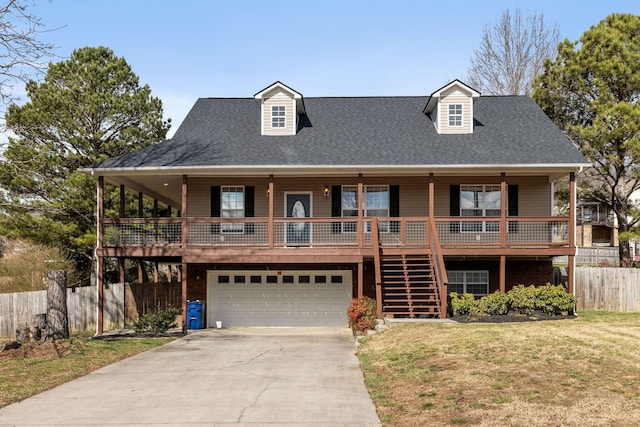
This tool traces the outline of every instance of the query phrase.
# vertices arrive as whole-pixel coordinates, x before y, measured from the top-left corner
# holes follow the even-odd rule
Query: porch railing
[[[272,222],[267,218],[244,218],[232,219],[210,218],[187,218],[188,231],[187,242],[182,241],[182,218],[147,218],[103,219],[104,234],[102,243],[104,247],[138,247],[171,246],[182,247],[183,243],[196,247],[289,247],[293,246],[312,247],[372,247],[371,218],[365,218],[360,224],[357,218],[274,218]],[[476,247],[565,246],[569,244],[568,235],[569,217],[510,217],[503,221],[499,218],[481,217],[436,217],[431,225],[429,217],[400,217],[396,218],[378,218],[379,240],[381,246],[430,246],[432,242],[430,235],[437,232],[441,247]]]

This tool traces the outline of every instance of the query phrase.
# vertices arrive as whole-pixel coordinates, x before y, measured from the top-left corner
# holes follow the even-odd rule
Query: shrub
[[[374,329],[377,323],[377,305],[376,301],[368,297],[365,296],[358,299],[353,299],[349,307],[347,312],[349,319],[349,326],[355,334],[363,334],[368,330]]]
[[[475,298],[473,294],[467,293],[460,295],[455,292],[450,292],[450,300],[453,316],[457,316],[472,315],[474,316],[481,315],[480,307],[478,302]]]
[[[160,310],[154,313],[147,313],[141,316],[133,325],[135,332],[140,334],[149,333],[164,333],[168,330],[177,326],[174,319],[181,313],[181,309],[170,306],[163,310]]]
[[[507,292],[508,302],[511,309],[521,314],[532,315],[536,308],[536,302],[537,292],[536,287],[532,285],[527,287],[523,285],[517,285]]]
[[[509,298],[504,292],[497,291],[492,294],[483,297],[478,301],[479,309],[481,315],[504,315],[508,313],[508,304]]]
[[[549,284],[537,288],[536,309],[542,310],[545,314],[552,315],[558,315],[564,312],[571,312],[574,310],[576,301],[574,296],[568,293],[562,285],[554,285]]]

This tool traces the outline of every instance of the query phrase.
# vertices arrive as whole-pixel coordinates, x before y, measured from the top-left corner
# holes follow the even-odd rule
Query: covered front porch
[[[276,190],[273,176],[269,177],[266,193],[266,216],[224,218],[189,215],[189,176],[182,175],[179,210],[165,209],[166,217],[142,217],[142,208],[138,218],[105,218],[103,194],[105,182],[102,176],[98,178],[98,241],[99,293],[103,282],[104,257],[127,258],[169,258],[182,260],[183,313],[186,312],[188,265],[196,263],[273,263],[293,265],[307,263],[351,263],[357,266],[357,296],[363,296],[365,260],[381,260],[386,255],[428,254],[432,255],[440,292],[441,313],[446,313],[446,272],[443,261],[444,257],[458,257],[484,255],[500,259],[499,289],[505,291],[506,259],[511,256],[547,257],[561,255],[568,255],[569,291],[573,292],[573,258],[575,254],[575,178],[572,172],[569,177],[570,216],[507,216],[507,174],[501,173],[500,178],[500,215],[479,217],[447,216],[436,215],[436,194],[434,174],[430,174],[427,185],[427,211],[425,216],[402,216],[368,217],[362,208],[349,217],[288,217],[275,215]],[[381,263],[376,265],[376,286],[379,290],[384,281]],[[364,184],[361,178],[357,184],[358,206],[362,206]],[[170,201],[154,198],[154,207],[163,202],[168,206]],[[151,195],[137,192],[139,199],[154,197],[155,191]],[[121,194],[125,193],[125,185],[120,183]],[[384,307],[379,306],[379,316],[383,315]],[[376,293],[381,304],[381,290]],[[122,196],[120,212],[124,212]]]

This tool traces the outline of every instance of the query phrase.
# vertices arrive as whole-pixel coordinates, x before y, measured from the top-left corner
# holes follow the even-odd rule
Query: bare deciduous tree
[[[0,102],[6,106],[17,99],[14,90],[14,85],[19,82],[27,83],[36,74],[45,70],[47,65],[45,59],[51,56],[54,45],[40,40],[41,34],[46,31],[40,19],[30,12],[26,0],[10,0],[0,3]]]
[[[548,26],[542,13],[523,16],[520,10],[511,11],[507,9],[503,13],[498,23],[485,25],[482,35],[480,47],[474,51],[468,75],[468,83],[477,90],[486,94],[497,95],[530,95],[532,90],[532,83],[536,76],[542,73],[545,59],[555,56],[556,47],[560,39],[558,25]]]

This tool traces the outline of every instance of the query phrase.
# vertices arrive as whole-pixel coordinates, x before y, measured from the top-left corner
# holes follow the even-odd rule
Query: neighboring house
[[[206,301],[206,326],[274,326],[347,325],[346,309],[351,299],[364,295],[377,299],[379,317],[446,317],[446,290],[484,295],[520,284],[544,284],[553,280],[552,256],[567,255],[572,262],[575,252],[575,172],[589,164],[530,98],[523,96],[483,97],[458,79],[425,97],[357,97],[307,98],[278,81],[249,98],[235,99],[200,98],[171,139],[83,170],[98,178],[98,290],[102,290],[105,258],[138,259],[181,263],[182,299]],[[106,183],[169,207],[173,216],[161,218],[104,218],[103,191]],[[568,179],[571,188],[570,217],[553,216],[554,181]],[[573,264],[569,263],[569,287],[573,287]],[[183,328],[187,328],[184,309]]]
[[[597,247],[618,246],[617,223],[615,216],[610,208],[598,203],[579,202],[577,205],[576,220],[576,244],[580,247]]]

